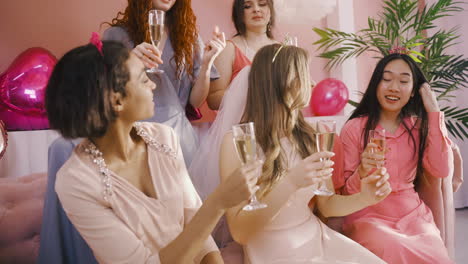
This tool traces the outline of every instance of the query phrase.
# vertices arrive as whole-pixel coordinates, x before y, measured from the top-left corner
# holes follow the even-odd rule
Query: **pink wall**
[[[458,33],[462,36],[458,39],[459,44],[452,46],[449,50],[449,54],[463,54],[466,59],[468,52],[468,47],[466,44],[468,41],[468,20],[468,10],[464,10],[464,11],[457,13],[453,16],[444,18],[438,21],[437,25],[445,29],[449,29],[454,27],[458,27]],[[454,203],[456,208],[468,207],[468,182],[466,173],[468,170],[468,140],[463,141],[456,138],[455,142],[459,147],[464,160],[463,164],[465,173],[465,179],[464,183],[458,192],[454,196]],[[452,99],[450,103],[446,103],[443,105],[457,105],[461,108],[468,108],[468,88],[462,88],[453,94],[457,97]],[[434,4],[435,0],[427,0],[428,4]],[[431,30],[430,33],[434,33]]]
[[[58,0],[28,0],[26,1],[1,1],[0,14],[0,72],[3,72],[11,63],[17,55],[26,49],[32,47],[42,47],[47,49],[58,57],[62,56],[68,50],[76,46],[87,42],[92,31],[99,31],[99,26],[101,22],[108,21],[115,15],[117,11],[123,7],[126,2],[125,0],[101,0],[97,1],[91,0],[70,1]]]
[[[382,9],[383,0],[372,1],[366,0],[354,0],[354,8],[355,16],[354,20],[356,32],[362,29],[367,28],[368,17],[377,18]],[[371,76],[374,68],[377,62],[378,61],[372,57],[377,54],[369,52],[360,56],[357,60],[357,77],[358,87],[359,91],[365,91],[369,82]],[[367,8],[362,8],[365,6]]]
[[[62,56],[65,52],[74,47],[87,42],[92,31],[100,31],[100,24],[113,18],[117,12],[125,7],[127,0],[101,0],[97,1],[91,0],[72,1],[54,0],[44,0],[38,1],[30,0],[28,1],[2,1],[0,10],[0,32],[1,36],[0,47],[0,73],[5,70],[19,53],[30,47],[43,47],[49,50],[58,57]],[[193,7],[197,15],[201,33],[204,38],[209,36],[214,24],[218,24],[226,33],[227,37],[231,36],[234,32],[231,21],[231,0],[193,0]],[[316,39],[311,29],[314,26],[325,26],[324,22],[317,22],[317,24],[290,27],[286,26],[278,28],[276,36],[281,41],[286,31],[299,37],[300,45],[315,54],[311,43]],[[312,66],[312,77],[318,80],[325,78],[327,75],[322,69],[325,62],[313,59]]]
[[[17,55],[26,49],[32,47],[42,47],[48,49],[55,55],[59,57],[72,48],[87,42],[92,31],[102,32],[105,27],[100,27],[101,23],[112,19],[118,11],[123,9],[128,1],[124,0],[83,0],[79,1],[47,0],[36,1],[29,0],[27,1],[2,1],[0,15],[0,33],[2,37],[0,41],[0,73],[7,69]],[[221,29],[225,31],[227,37],[233,36],[234,30],[231,20],[231,0],[193,0],[193,7],[198,18],[198,22],[201,34],[206,39],[210,35],[214,25],[219,25]],[[315,26],[323,28],[327,26],[326,18],[312,24],[300,25],[280,25],[276,28],[275,35],[277,39],[281,41],[287,32],[298,37],[299,45],[309,51],[312,57],[311,64],[311,75],[314,80],[319,81],[330,76],[324,69],[325,60],[316,58],[317,53],[312,43],[318,39],[311,29]],[[380,5],[380,1],[362,0],[355,0],[356,24],[358,28],[365,23],[367,16],[375,14]],[[370,68],[372,63],[372,59],[360,59],[358,64],[360,80],[367,82]],[[358,7],[366,5],[366,9]],[[361,83],[359,87],[365,87]]]

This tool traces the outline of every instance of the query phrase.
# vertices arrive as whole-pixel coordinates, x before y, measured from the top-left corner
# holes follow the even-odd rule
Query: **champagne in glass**
[[[151,41],[154,47],[158,47],[160,41],[164,32],[164,20],[165,12],[160,10],[150,10],[149,13],[148,21]],[[157,68],[158,67],[154,67],[152,68],[147,70],[147,72],[154,73],[163,73],[164,71]]]
[[[164,28],[164,25],[154,24],[156,25],[150,25],[150,33],[152,44],[153,46],[158,47],[160,40],[161,40]]]
[[[326,151],[332,152],[333,150],[336,131],[336,122],[333,120],[320,120],[317,124],[317,132],[315,135],[317,151],[319,152]],[[326,183],[326,180],[322,180],[324,181],[319,182],[317,188],[314,190],[314,194],[324,196],[329,196],[334,194],[334,190],[330,190]]]
[[[233,125],[233,136],[234,142],[238,156],[242,164],[244,164],[257,160],[257,150],[255,136],[254,125],[253,121],[249,123]],[[260,209],[267,207],[267,205],[259,202],[255,194],[251,198],[250,203],[243,207],[243,210],[250,211]]]
[[[316,136],[317,148],[319,152],[324,151],[333,151],[335,133],[331,133],[327,132],[325,133],[316,133]]]
[[[245,136],[240,136],[234,139],[237,152],[239,158],[244,165],[248,162],[257,160],[256,159],[256,143],[255,138],[250,137],[243,135]]]
[[[377,148],[373,148],[371,149],[371,153],[377,153],[375,154],[385,155],[386,144],[385,135],[385,130],[383,129],[381,130],[370,130],[369,133],[369,142],[372,143],[376,144],[378,146]],[[381,165],[377,165],[377,168],[381,168]]]

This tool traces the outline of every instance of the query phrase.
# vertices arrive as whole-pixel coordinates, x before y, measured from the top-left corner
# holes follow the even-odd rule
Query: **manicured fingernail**
[[[377,191],[376,190],[375,195],[380,196],[381,194],[381,192],[380,191]]]

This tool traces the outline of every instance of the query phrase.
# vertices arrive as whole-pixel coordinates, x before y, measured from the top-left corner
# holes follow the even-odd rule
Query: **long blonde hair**
[[[256,138],[257,142],[264,152],[265,158],[262,175],[259,179],[258,183],[261,187],[258,193],[259,197],[266,195],[283,176],[288,164],[280,143],[281,137],[287,137],[303,159],[313,153],[315,148],[315,141],[313,137],[314,130],[305,120],[301,111],[308,103],[311,93],[311,86],[308,63],[308,53],[304,49],[292,46],[282,46],[278,44],[273,44],[264,47],[259,50],[254,58],[249,76],[249,85],[245,110],[241,122],[254,122],[256,129]]]

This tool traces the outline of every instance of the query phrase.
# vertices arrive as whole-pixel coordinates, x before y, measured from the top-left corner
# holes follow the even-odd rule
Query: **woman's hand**
[[[242,202],[247,200],[256,192],[258,188],[256,185],[258,177],[261,175],[262,166],[262,162],[257,161],[255,162],[249,163],[238,168],[224,181],[220,183],[220,184],[216,190],[217,197],[220,203],[221,209],[227,209],[236,206]]]
[[[421,95],[424,106],[427,112],[440,112],[440,110],[435,93],[432,90],[429,84],[427,82],[422,84],[419,90],[420,95]]]
[[[367,177],[361,180],[361,187],[360,198],[365,204],[373,205],[379,202],[385,198],[391,193],[392,189],[388,180],[390,176],[387,172],[386,168],[380,168],[373,173]]]
[[[205,46],[203,57],[203,62],[208,63],[213,63],[215,59],[222,51],[226,46],[226,42],[224,32],[219,32],[219,30],[218,26],[215,26],[211,40],[206,43]]]
[[[358,172],[360,176],[361,179],[365,178],[371,173],[379,166],[381,166],[381,167],[385,165],[385,156],[383,153],[387,150],[379,150],[380,146],[377,146],[379,145],[372,143],[368,143],[364,151],[361,155],[361,162],[358,168]],[[377,152],[374,150],[378,150]]]
[[[330,158],[334,156],[334,152],[317,152],[304,159],[300,162],[292,169],[288,172],[287,179],[292,182],[295,187],[300,188],[309,186],[320,182],[331,177],[332,176],[333,168],[330,168],[333,166],[334,162],[330,160],[324,161],[320,161],[323,159]]]
[[[158,48],[148,43],[144,42],[135,47],[132,51],[143,63],[145,67],[150,68],[157,67],[158,65],[163,63],[162,59],[161,58],[161,53]]]

